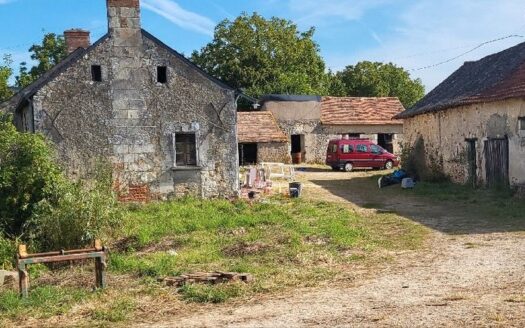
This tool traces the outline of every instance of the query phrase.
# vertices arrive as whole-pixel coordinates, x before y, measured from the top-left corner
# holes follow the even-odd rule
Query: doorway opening
[[[477,139],[468,139],[466,140],[467,144],[467,150],[468,172],[468,183],[472,185],[474,187],[476,187],[477,183],[477,154],[476,145]]]
[[[257,163],[258,148],[256,143],[241,143],[238,145],[239,151],[239,162],[240,166],[252,165]]]
[[[378,134],[378,145],[387,151],[391,153],[393,153],[394,150],[393,145],[393,134]]]
[[[486,180],[488,187],[505,187],[509,185],[509,150],[508,137],[503,138],[487,139],[484,145],[486,177]]]
[[[296,134],[298,135],[291,135],[291,152],[292,160],[293,164],[299,164],[303,162],[305,150],[304,152],[304,135],[300,134]]]

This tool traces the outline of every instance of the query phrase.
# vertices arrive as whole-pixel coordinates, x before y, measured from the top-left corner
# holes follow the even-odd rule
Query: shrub
[[[45,199],[51,202],[57,201],[53,198],[53,190],[55,185],[63,183],[63,178],[58,167],[53,159],[52,150],[41,135],[19,133],[10,121],[10,116],[0,117],[0,227],[7,236],[18,236],[23,234],[25,225],[32,215],[36,205]]]
[[[8,239],[4,238],[0,235],[0,269],[7,270],[11,270],[14,266],[15,257],[16,251],[16,242]]]
[[[110,230],[114,227],[118,227],[121,221],[122,212],[118,205],[116,198],[111,189],[111,182],[107,180],[97,180],[94,187],[88,188],[84,182],[68,183],[62,184],[59,188],[61,196],[54,203],[44,199],[36,205],[29,227],[31,240],[42,250],[64,249],[82,247],[88,245],[105,230]]]
[[[120,220],[121,213],[111,186],[111,171],[108,165],[98,164],[94,181],[91,187],[85,182],[72,182],[65,177],[56,163],[52,148],[40,134],[19,133],[10,121],[10,117],[0,117],[0,227],[10,239],[19,237],[26,242],[31,241],[34,249],[41,250],[74,248],[85,246],[106,227],[116,226]]]

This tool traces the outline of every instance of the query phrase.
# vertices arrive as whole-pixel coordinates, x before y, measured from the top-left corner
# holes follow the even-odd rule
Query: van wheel
[[[351,163],[346,163],[344,167],[344,170],[347,172],[351,172],[353,169],[353,164]]]
[[[385,169],[388,170],[392,169],[393,167],[393,162],[389,160],[389,162],[388,160],[385,164]]]

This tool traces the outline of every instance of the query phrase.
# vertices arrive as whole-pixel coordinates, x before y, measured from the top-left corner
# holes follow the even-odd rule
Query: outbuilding
[[[417,142],[421,144],[427,164],[440,170],[456,182],[491,186],[504,185],[521,186],[525,184],[525,42],[511,48],[476,61],[466,63],[438,86],[413,107],[396,116],[396,119],[404,119],[404,137],[407,147],[413,147]]]

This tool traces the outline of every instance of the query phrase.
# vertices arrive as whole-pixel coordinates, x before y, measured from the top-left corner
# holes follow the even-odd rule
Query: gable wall
[[[484,141],[488,138],[509,137],[509,173],[511,185],[521,185],[525,183],[525,133],[519,131],[518,118],[525,116],[525,101],[521,99],[510,100],[473,105],[455,108],[445,111],[420,115],[404,120],[404,138],[407,145],[413,145],[419,136],[424,138],[427,160],[433,160],[442,163],[443,171],[458,183],[466,183],[468,179],[468,164],[466,158],[467,143],[464,139],[477,138],[477,180],[484,183],[485,179]]]
[[[117,184],[124,200],[141,200],[153,196],[192,194],[205,197],[236,196],[238,192],[238,161],[236,131],[236,109],[233,91],[223,89],[198,72],[195,68],[143,36],[136,38],[131,36],[125,40],[116,40],[110,37],[44,87],[34,96],[35,120],[35,130],[45,133],[56,144],[61,161],[70,175],[74,177],[87,177],[97,158],[101,157],[112,163]],[[196,132],[200,167],[173,170],[173,148],[171,135],[176,132]],[[168,66],[168,84],[161,84],[156,82],[157,66]],[[102,65],[103,82],[91,82],[91,64]],[[143,190],[135,199],[134,190]]]

